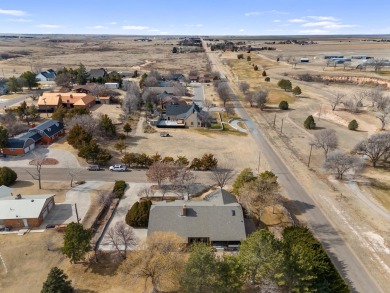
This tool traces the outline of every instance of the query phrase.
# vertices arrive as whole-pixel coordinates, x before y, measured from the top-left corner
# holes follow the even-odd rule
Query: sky
[[[101,1],[73,0],[51,1],[12,0],[0,0],[0,33],[5,34],[103,34],[126,35],[320,35],[355,34],[390,34],[390,0],[373,0],[369,1],[353,0],[249,0],[224,1],[220,0],[123,0]]]

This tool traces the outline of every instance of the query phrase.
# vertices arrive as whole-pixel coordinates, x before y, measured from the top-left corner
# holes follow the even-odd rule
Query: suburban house
[[[40,111],[53,111],[61,105],[67,108],[91,108],[96,102],[96,98],[85,93],[72,93],[69,92],[65,93],[43,93],[39,98],[38,103],[38,107]]]
[[[97,81],[98,79],[102,79],[108,75],[107,71],[103,68],[98,68],[100,69],[91,69],[89,72],[89,80],[93,81]]]
[[[12,193],[12,189],[8,188],[5,193],[0,193],[0,225],[13,228],[30,228],[39,227],[49,212],[55,206],[54,198],[54,194],[46,195],[29,195],[23,198],[20,194],[14,195]],[[0,190],[4,188],[4,186],[0,186]]]
[[[166,201],[152,205],[149,216],[148,237],[155,232],[175,232],[184,239],[185,243],[199,242],[200,241],[212,244],[216,246],[236,247],[242,241],[246,238],[246,233],[243,212],[241,205],[237,201],[235,196],[224,190],[219,189],[211,193],[203,200],[178,200],[170,202]]]
[[[95,83],[88,83],[84,85],[80,85],[73,88],[73,90],[77,93],[81,93],[90,94],[90,93],[93,89],[93,88],[97,86],[97,84]]]
[[[105,104],[110,104],[111,100],[111,97],[109,96],[106,96],[102,97],[96,97],[96,103]]]
[[[50,69],[49,70],[41,72],[36,75],[36,79],[39,81],[54,81],[56,77],[56,74],[54,70]]]
[[[186,127],[201,127],[201,121],[198,116],[201,110],[195,103],[191,104],[169,104],[165,105],[165,112],[163,111],[156,125],[158,127],[183,128]]]
[[[199,82],[200,77],[198,76],[200,75],[190,75],[189,78],[190,82]]]
[[[64,125],[63,123],[56,120],[48,120],[31,129],[27,132],[23,133],[11,138],[8,138],[6,147],[2,148],[2,153],[6,155],[23,155],[29,152],[34,149],[37,143],[42,143],[49,144],[53,142],[65,134]]]
[[[179,73],[177,74],[169,74],[162,76],[163,80],[168,81],[185,81],[185,76],[183,74]]]
[[[204,83],[208,83],[212,82],[212,76],[210,74],[206,73],[206,75],[205,73],[203,77],[203,81]]]

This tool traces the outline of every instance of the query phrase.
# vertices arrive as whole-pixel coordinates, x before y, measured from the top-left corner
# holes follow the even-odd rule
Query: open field
[[[55,70],[65,67],[69,67],[76,68],[81,62],[89,69],[102,67],[109,70],[124,71],[131,71],[136,70],[143,72],[155,69],[167,73],[171,71],[179,72],[187,74],[190,70],[195,69],[201,71],[205,69],[206,61],[204,53],[172,54],[172,48],[177,45],[178,39],[156,39],[150,42],[136,42],[132,37],[86,36],[66,36],[55,38],[49,38],[45,36],[28,39],[6,39],[4,38],[0,40],[0,52],[20,52],[22,48],[27,48],[21,57],[4,60],[0,60],[0,66],[4,72],[5,77],[18,76],[25,71],[30,70],[45,70],[51,68]]]

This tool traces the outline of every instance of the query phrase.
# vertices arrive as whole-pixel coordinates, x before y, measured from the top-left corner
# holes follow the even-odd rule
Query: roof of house
[[[199,107],[194,103],[193,103],[189,105],[187,104],[170,104],[166,105],[166,115],[169,116],[174,116],[178,119],[187,119],[192,113],[197,112],[199,113],[200,111]]]
[[[54,70],[50,69],[42,72],[39,73],[42,75],[46,78],[49,79],[54,79],[56,76],[56,74]]]
[[[44,106],[42,105],[49,106],[57,106],[60,102],[60,95],[57,93],[44,93],[43,95],[39,97],[38,102],[38,106]],[[50,94],[52,95],[47,95]]]
[[[42,211],[42,210],[50,199],[55,195],[53,193],[49,195],[30,195],[27,197],[23,197],[19,199],[12,197],[1,198],[0,203],[0,219],[23,219],[38,218]]]
[[[165,75],[163,76],[165,80],[173,80],[177,81],[185,79],[185,76],[183,74],[179,73],[177,74],[171,74]]]
[[[88,95],[87,95],[83,97],[82,96],[79,100],[78,98],[78,101],[74,102],[74,105],[83,106],[84,106],[88,105],[96,101],[96,98],[92,96]]]
[[[204,200],[179,200],[171,202],[163,202],[152,205],[149,218],[148,235],[158,231],[165,232],[175,232],[184,238],[187,242],[189,238],[196,238],[207,237],[211,241],[241,241],[246,238],[245,228],[242,207],[236,201],[234,196],[223,190],[218,190],[210,194],[210,199]],[[186,210],[186,215],[181,214],[184,207]]]
[[[28,137],[16,137],[12,138],[8,138],[6,148],[13,149],[23,149],[29,145],[33,144],[34,142],[34,140]]]
[[[103,68],[98,68],[100,69],[91,69],[89,72],[89,78],[91,79],[95,78],[96,79],[100,77],[102,78],[106,76],[107,75],[107,71]]]
[[[29,130],[30,133],[39,133],[42,135],[43,133],[50,137],[62,130],[64,129],[64,125],[62,122],[55,120],[48,120]]]

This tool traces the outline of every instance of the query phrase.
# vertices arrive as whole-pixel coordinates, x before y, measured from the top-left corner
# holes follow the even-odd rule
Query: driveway
[[[81,167],[76,157],[71,153],[65,150],[48,147],[41,146],[37,146],[35,150],[26,154],[22,156],[9,156],[0,159],[0,165],[10,167],[30,167],[29,162],[37,158],[41,157],[48,158],[52,158],[56,159],[59,163],[55,165],[45,165],[44,168],[76,168]]]
[[[65,224],[73,222],[77,222],[77,219],[75,209],[75,203],[77,206],[78,216],[81,222],[82,221],[88,210],[90,206],[90,192],[99,188],[99,187],[105,183],[101,181],[90,181],[83,184],[73,188],[67,192],[65,201],[62,203],[56,203],[53,208],[47,216],[41,226],[42,229],[48,224]]]
[[[137,195],[139,191],[145,187],[153,185],[149,183],[138,183],[126,182],[129,186],[125,192],[124,196],[122,197],[116,210],[113,216],[107,225],[103,234],[103,238],[99,245],[98,249],[101,250],[107,250],[105,251],[115,250],[114,246],[105,244],[107,241],[106,232],[112,227],[114,227],[117,222],[125,222],[125,218],[128,211],[135,202],[139,199]],[[134,232],[137,239],[137,244],[145,240],[146,240],[147,234],[147,229],[134,228]]]
[[[198,106],[202,108],[204,107],[204,103],[205,99],[203,85],[200,83],[191,83],[190,85],[192,86],[194,95],[193,100]]]

